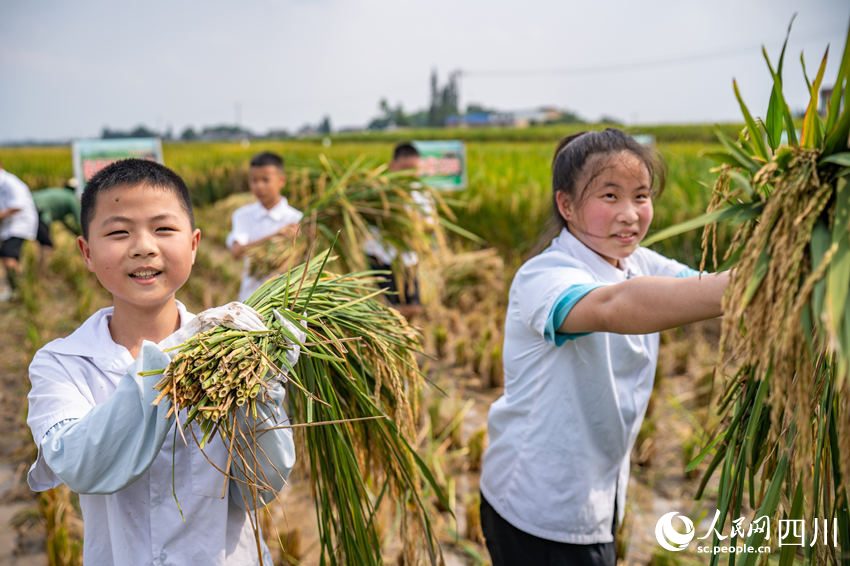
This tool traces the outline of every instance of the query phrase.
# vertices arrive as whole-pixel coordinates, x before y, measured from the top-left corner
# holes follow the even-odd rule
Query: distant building
[[[460,115],[452,115],[446,118],[446,127],[469,128],[496,127],[509,127],[524,128],[532,125],[545,123],[557,120],[564,115],[562,111],[552,107],[545,107],[537,109],[506,112],[476,113],[471,113]]]
[[[829,102],[834,90],[834,86],[821,88],[820,93],[820,101],[818,109],[820,114],[825,116],[827,112]],[[842,102],[839,98],[839,104]]]

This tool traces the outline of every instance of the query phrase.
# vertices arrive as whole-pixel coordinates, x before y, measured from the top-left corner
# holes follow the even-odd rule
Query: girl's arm
[[[721,301],[729,281],[729,271],[699,277],[677,278],[646,276],[632,279],[592,290],[575,304],[559,327],[558,332],[574,334],[592,332],[609,332],[623,334],[647,334],[722,315]]]

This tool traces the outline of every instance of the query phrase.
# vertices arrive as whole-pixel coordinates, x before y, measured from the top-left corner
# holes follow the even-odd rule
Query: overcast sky
[[[792,109],[803,109],[807,100],[799,59],[803,50],[810,77],[814,75],[827,44],[832,45],[825,83],[835,76],[850,18],[850,3],[845,0],[642,0],[601,2],[565,0],[276,0],[150,0],[132,3],[112,0],[0,0],[0,141],[97,137],[104,126],[127,130],[139,124],[179,134],[184,128],[236,122],[258,133],[280,128],[293,130],[329,115],[334,128],[363,125],[376,115],[381,97],[410,111],[428,106],[430,69],[437,69],[442,83],[451,70],[462,70],[461,103],[477,102],[504,110],[524,110],[547,104],[569,109],[590,120],[609,115],[630,124],[739,120],[740,114],[730,84],[735,77],[753,113],[763,114],[772,84],[759,49],[764,44],[775,64],[790,16],[797,12],[786,59],[784,84]]]

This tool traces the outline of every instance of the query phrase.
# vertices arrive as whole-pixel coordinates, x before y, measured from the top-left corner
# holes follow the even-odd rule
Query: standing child
[[[174,296],[189,276],[201,234],[194,226],[188,191],[181,178],[160,164],[132,158],[111,164],[91,178],[82,197],[79,247],[87,266],[111,294],[113,305],[96,312],[68,337],[52,341],[37,352],[29,368],[31,387],[27,420],[39,453],[26,478],[34,491],[48,490],[62,483],[78,493],[85,527],[83,561],[90,565],[211,564],[257,564],[262,550],[264,564],[270,564],[267,547],[256,544],[241,483],[230,479],[223,498],[224,475],[228,455],[223,442],[209,442],[203,452],[191,440],[185,444],[174,429],[175,417],[167,417],[169,401],[153,406],[159,375],[140,376],[141,372],[165,368],[170,357],[161,350],[182,343],[193,334],[234,319],[227,325],[248,331],[264,328],[256,312],[237,302],[192,316]],[[268,461],[258,458],[273,491],[262,493],[264,501],[281,488],[294,462],[294,447],[289,429],[279,429],[260,434],[258,442]],[[258,417],[282,423],[287,419],[281,407],[285,389],[278,384]]]
[[[721,298],[728,283],[728,273],[698,277],[694,270],[639,246],[653,218],[653,198],[662,190],[663,172],[653,153],[619,130],[609,129],[601,132],[586,132],[565,138],[558,145],[553,162],[553,201],[560,232],[546,249],[519,268],[511,286],[505,326],[504,354],[505,394],[492,404],[488,419],[489,447],[485,455],[480,485],[482,494],[482,525],[494,566],[525,563],[534,564],[615,565],[614,532],[623,515],[629,475],[629,454],[639,430],[651,393],[658,351],[658,331],[721,315]]]
[[[5,272],[9,287],[0,290],[0,300],[8,300],[16,290],[22,270],[20,262],[20,253],[24,240],[35,240],[38,227],[38,215],[28,186],[17,177],[4,169],[0,163],[0,256]]]
[[[408,319],[422,313],[422,306],[419,294],[418,269],[419,258],[415,251],[409,250],[402,250],[399,258],[399,251],[391,244],[382,239],[377,227],[369,227],[373,235],[364,242],[364,247],[371,269],[388,272],[378,282],[379,287],[387,291],[386,297],[389,303]],[[415,176],[420,164],[420,153],[411,142],[400,142],[394,147],[392,159],[388,166],[389,172],[407,172]],[[434,204],[428,195],[415,189],[410,195],[421,213],[429,221],[433,221]],[[393,264],[397,257],[404,270],[403,276],[399,277],[398,268],[394,269]],[[397,281],[403,281],[402,289],[397,285]]]
[[[250,189],[257,201],[239,208],[232,215],[231,232],[227,235],[226,243],[235,259],[244,258],[248,246],[260,244],[279,234],[292,238],[297,232],[299,223],[303,215],[300,211],[290,206],[280,191],[287,185],[283,159],[275,153],[263,152],[254,156],[250,161],[249,183]],[[245,257],[241,283],[239,293],[239,301],[245,301],[264,281],[265,277],[255,277],[250,274],[250,258]]]

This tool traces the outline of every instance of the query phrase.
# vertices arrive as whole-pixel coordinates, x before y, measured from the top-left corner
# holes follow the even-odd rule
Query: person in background
[[[76,194],[78,184],[76,178],[69,178],[64,187],[51,187],[32,192],[32,197],[39,216],[38,228],[36,238],[41,247],[40,264],[42,269],[49,253],[53,248],[53,242],[50,231],[53,222],[58,221],[67,228],[69,232],[75,236],[81,235],[80,222],[80,202]]]
[[[264,564],[272,564],[267,547],[256,542],[248,510],[256,504],[239,479],[223,479],[229,452],[224,442],[210,442],[202,451],[194,441],[184,442],[174,428],[186,422],[186,411],[169,415],[170,399],[153,406],[159,375],[148,373],[166,368],[172,354],[166,353],[196,334],[219,325],[252,332],[266,329],[259,315],[244,304],[235,302],[193,315],[174,296],[191,274],[201,234],[195,227],[188,190],[182,179],[166,167],[144,159],[125,159],[110,164],[92,177],[82,195],[79,247],[86,265],[112,297],[112,305],[97,311],[69,336],[53,340],[37,351],[30,365],[27,422],[39,451],[26,477],[31,490],[44,491],[63,484],[78,493],[84,524],[83,563],[89,565],[149,566],[153,564],[204,565],[257,564],[262,554]],[[285,387],[276,382],[254,417],[268,429],[257,436],[258,476],[268,481],[258,502],[265,505],[282,488],[295,460],[294,444],[284,409]],[[202,433],[192,424],[186,434],[199,437]]]
[[[288,204],[287,199],[280,193],[286,184],[286,178],[283,159],[277,154],[270,152],[263,152],[254,156],[250,161],[249,188],[257,200],[236,210],[232,215],[231,230],[226,239],[226,244],[235,260],[244,258],[244,263],[238,300],[244,301],[259,288],[267,277],[255,277],[250,274],[250,258],[246,256],[247,247],[260,244],[280,234],[286,237],[295,237],[303,214]]]
[[[49,229],[53,222],[59,221],[70,232],[76,236],[81,235],[80,220],[80,201],[76,193],[78,185],[76,178],[69,178],[64,187],[50,187],[32,192],[32,197],[38,213],[40,222],[39,231],[39,243],[43,232],[47,230],[47,242],[43,245],[52,246],[52,241],[49,240]]]
[[[38,227],[38,215],[28,186],[16,176],[4,169],[0,162],[0,257],[5,271],[8,288],[0,288],[0,300],[8,300],[17,292],[22,269],[20,262],[20,253],[24,241],[36,239]]]
[[[371,237],[365,241],[364,247],[371,269],[390,272],[381,276],[378,286],[387,291],[386,300],[409,320],[423,312],[419,293],[418,270],[419,257],[413,250],[398,250],[391,244],[382,239],[377,228],[370,225]],[[413,175],[417,173],[420,163],[420,154],[411,142],[400,142],[394,148],[392,160],[387,167],[390,172],[401,172],[406,171]],[[422,214],[430,217],[433,212],[433,204],[428,197],[419,191],[412,191],[411,196]],[[397,257],[405,273],[400,274],[393,264]],[[397,281],[404,281],[403,288],[398,288]]]
[[[555,152],[552,177],[554,217],[559,231],[546,249],[523,264],[514,277],[509,294],[504,337],[504,393],[490,408],[488,419],[489,446],[485,452],[480,482],[482,527],[494,566],[521,564],[611,566],[616,564],[614,537],[625,511],[631,450],[639,431],[652,390],[661,330],[722,315],[721,300],[729,281],[729,273],[703,274],[639,245],[647,232],[653,216],[653,201],[663,189],[663,168],[654,153],[618,129],[584,133],[562,139]]]

